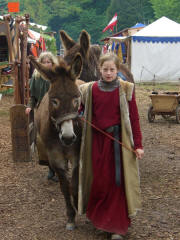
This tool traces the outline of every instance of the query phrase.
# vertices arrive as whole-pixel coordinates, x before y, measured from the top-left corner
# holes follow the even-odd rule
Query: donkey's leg
[[[78,208],[78,190],[79,174],[79,167],[77,166],[73,169],[72,174],[71,184],[72,188],[72,193],[74,206],[77,210]]]
[[[66,229],[69,230],[74,230],[75,226],[75,211],[72,205],[71,200],[70,189],[69,182],[66,175],[66,170],[62,169],[55,169],[57,174],[59,178],[60,184],[60,188],[63,194],[65,200],[67,213],[68,220],[66,225]]]

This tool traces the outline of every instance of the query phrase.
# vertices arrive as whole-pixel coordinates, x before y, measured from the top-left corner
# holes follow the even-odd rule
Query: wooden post
[[[10,114],[11,130],[12,148],[13,156],[13,160],[17,162],[24,162],[31,161],[30,145],[29,138],[29,124],[28,117],[25,113],[25,111],[26,107],[24,105],[20,104],[16,104],[10,108]]]
[[[131,39],[130,37],[127,41],[127,61],[128,69],[131,70]]]
[[[20,89],[19,85],[20,73],[20,62],[16,61],[14,65],[14,103],[17,104],[21,104],[21,100]]]
[[[10,23],[11,17],[10,15],[6,15],[8,16],[4,16],[4,23],[5,21],[4,28],[4,32],[2,28],[1,31],[5,33],[7,38],[9,53],[9,59],[12,64],[13,59],[14,60],[13,56],[13,52],[12,41],[10,35],[11,37],[9,23]]]
[[[27,41],[28,31],[29,15],[25,15],[25,18],[21,17],[16,17],[16,28],[18,36],[16,44],[17,49],[16,53],[15,72],[15,81],[14,88],[15,86],[14,99],[15,105],[10,108],[11,133],[12,140],[13,160],[16,161],[31,161],[30,141],[29,134],[29,116],[25,112],[26,107],[25,105],[27,102],[26,98],[27,92],[25,88],[27,83],[28,74],[27,59]],[[26,21],[26,24],[19,24],[23,21]],[[18,44],[20,39],[20,45]]]
[[[25,82],[25,105],[27,105],[29,101],[30,94],[29,83],[29,64],[27,61],[26,66],[26,74],[25,79],[26,77]]]

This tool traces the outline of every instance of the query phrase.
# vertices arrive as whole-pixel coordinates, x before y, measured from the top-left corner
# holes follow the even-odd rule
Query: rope
[[[100,132],[114,141],[116,141],[117,142],[128,150],[135,153],[137,152],[133,149],[127,146],[123,143],[116,139],[112,136],[110,135],[106,132],[102,130],[87,120],[83,117],[79,118],[84,122],[88,123],[88,124]]]

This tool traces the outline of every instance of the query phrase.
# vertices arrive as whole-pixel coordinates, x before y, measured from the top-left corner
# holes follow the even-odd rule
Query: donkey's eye
[[[79,106],[80,102],[80,98],[74,98],[72,101],[73,106],[75,107]]]
[[[56,108],[59,107],[60,103],[60,100],[56,98],[55,98],[51,99],[51,101],[52,105]]]

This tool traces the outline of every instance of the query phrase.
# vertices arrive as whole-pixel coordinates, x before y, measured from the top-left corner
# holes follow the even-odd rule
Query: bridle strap
[[[78,117],[78,113],[76,112],[71,113],[65,114],[60,117],[56,119],[55,118],[51,116],[51,119],[53,123],[57,129],[59,128],[59,124],[60,124],[65,121],[74,119]]]

